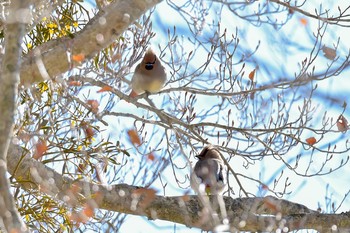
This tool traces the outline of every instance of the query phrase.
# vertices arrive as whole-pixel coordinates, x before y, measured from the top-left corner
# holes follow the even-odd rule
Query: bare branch
[[[11,145],[8,156],[12,158],[8,163],[9,171],[25,189],[38,189],[71,205],[83,205],[83,203],[94,201],[98,207],[107,210],[130,214],[145,216],[151,219],[160,219],[180,223],[192,227],[198,227],[204,230],[213,230],[216,226],[208,222],[201,221],[205,212],[198,197],[196,196],[188,196],[168,197],[148,195],[148,189],[124,184],[112,185],[108,186],[89,183],[64,177],[41,163],[34,160],[28,157],[23,149],[15,145]],[[231,230],[250,231],[274,231],[278,229],[288,229],[288,231],[303,229],[315,229],[321,231],[327,231],[337,227],[338,230],[350,230],[350,216],[348,213],[340,214],[322,214],[316,211],[311,210],[302,205],[268,196],[264,198],[241,198],[233,199],[229,197],[224,197],[224,202],[226,207]],[[216,196],[210,196],[210,201],[212,204]]]
[[[294,6],[290,4],[291,1],[271,0],[269,2],[273,2],[283,6],[289,9],[290,12],[298,12],[308,17],[312,18],[331,24],[344,27],[350,27],[350,19],[349,14],[345,13],[350,9],[350,5],[344,10],[342,12],[340,8],[338,8],[339,12],[339,16],[333,16],[329,17],[328,14],[328,9],[323,12],[317,12],[316,10],[316,14],[313,14],[309,12],[305,11],[301,9],[301,6]],[[322,15],[326,15],[327,16],[322,16]]]

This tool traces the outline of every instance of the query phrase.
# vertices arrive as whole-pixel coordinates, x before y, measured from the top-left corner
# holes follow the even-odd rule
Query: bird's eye
[[[145,69],[148,70],[152,70],[153,68],[153,64],[152,63],[148,63],[145,65]]]

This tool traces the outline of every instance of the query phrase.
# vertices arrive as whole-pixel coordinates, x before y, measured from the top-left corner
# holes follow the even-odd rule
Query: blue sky
[[[301,24],[302,14],[295,13],[285,26],[277,29],[269,25],[264,25],[257,27],[233,15],[227,11],[223,11],[221,21],[221,28],[227,28],[229,34],[235,33],[237,28],[241,47],[248,48],[252,51],[260,42],[260,48],[255,55],[256,61],[265,61],[258,64],[260,68],[257,74],[257,82],[262,85],[278,78],[287,77],[291,78],[300,68],[300,62],[309,55],[314,42],[310,38],[317,28],[318,21],[308,19],[307,25]],[[316,209],[320,206],[324,210],[329,210],[330,200],[338,204],[349,190],[350,175],[345,173],[350,169],[349,163],[345,168],[333,173],[329,176],[317,176],[305,178],[295,175],[293,171],[286,169],[279,162],[272,158],[250,165],[249,169],[242,168],[244,161],[237,157],[233,160],[235,171],[258,179],[270,185],[283,168],[285,177],[289,177],[292,182],[290,189],[292,193],[285,199],[303,204],[312,209]],[[156,37],[151,41],[153,48],[164,47],[167,43],[167,31],[176,25],[178,36],[185,38],[191,35],[185,23],[174,10],[164,1],[156,7],[155,13],[152,17],[153,27]],[[194,228],[190,229],[180,225],[158,220],[150,222],[147,218],[129,215],[119,232],[137,233],[142,232],[201,232]],[[349,103],[348,93],[350,74],[349,69],[337,77],[319,82],[317,89],[321,92]],[[338,55],[343,56],[348,53],[350,33],[348,28],[329,26],[322,43],[329,47],[333,46],[340,37]],[[313,103],[317,107],[315,119],[319,121],[323,112],[327,110],[329,116],[337,119],[342,110],[342,102],[331,103],[327,100],[319,98],[314,98]],[[185,183],[182,189],[176,185],[170,167],[161,173],[163,182],[173,183],[167,187],[166,195],[171,196],[182,195],[187,191]],[[120,111],[138,113],[138,109],[125,102],[119,102],[116,108]],[[174,163],[180,166],[186,166],[188,162],[195,162],[194,158],[185,159],[185,155],[179,154],[174,159]],[[259,189],[256,183],[246,181],[245,187],[258,195],[266,195],[264,191]],[[327,138],[328,142],[341,142],[349,138],[349,133],[344,134],[334,134],[331,138]],[[321,71],[331,62],[320,54],[315,65]],[[132,126],[133,120],[115,123],[111,117],[111,123],[117,130],[121,126],[127,128]],[[319,7],[319,1],[309,1],[303,6],[304,10],[313,12],[315,7]],[[190,65],[195,67],[202,63],[207,55],[203,50],[203,56],[196,57]],[[204,38],[212,33],[209,27],[203,24],[203,34],[197,36]],[[350,205],[350,198],[347,198],[338,212],[347,211]],[[184,179],[190,172],[190,168],[179,171],[179,177]],[[256,65],[253,58],[250,63],[246,65],[246,70],[253,70]],[[206,109],[206,99],[199,99],[199,108]],[[314,158],[315,162],[313,170],[322,164],[322,160],[318,161],[317,154]],[[284,21],[287,16],[281,14],[274,16],[278,21]],[[152,187],[161,191],[160,181],[156,180]],[[333,5],[333,1],[323,1],[323,8]],[[162,99],[154,96],[154,100],[157,106],[162,103]],[[185,46],[189,51],[193,49],[193,44],[184,42]],[[336,165],[344,156],[334,157],[333,161]],[[307,164],[310,157],[304,157],[301,161]],[[350,120],[350,113],[346,110],[344,116]],[[214,71],[217,67],[217,63],[208,68]],[[295,42],[294,46],[286,45],[287,41]],[[211,22],[213,15],[208,15],[207,22]],[[257,8],[251,7],[249,11],[253,12]],[[289,158],[293,160],[293,154],[288,154]],[[296,111],[298,103],[291,110]],[[300,151],[293,150],[289,153],[296,153]],[[302,135],[306,138],[313,135]],[[179,5],[184,1],[176,1]],[[308,92],[303,96],[307,98]],[[266,93],[267,98],[270,93]]]

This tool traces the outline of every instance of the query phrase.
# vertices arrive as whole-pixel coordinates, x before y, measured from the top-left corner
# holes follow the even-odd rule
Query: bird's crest
[[[205,146],[202,150],[199,155],[195,156],[199,159],[208,158],[220,158],[219,152],[215,147],[211,145],[206,145],[208,146]]]
[[[157,57],[156,55],[152,49],[153,48],[149,48],[146,52],[143,59],[144,68],[147,70],[152,70],[154,67],[155,62],[156,64]]]

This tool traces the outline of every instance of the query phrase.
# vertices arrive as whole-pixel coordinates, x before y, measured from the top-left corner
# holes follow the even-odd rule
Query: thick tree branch
[[[0,119],[0,210],[0,225],[1,223],[7,232],[19,232],[26,231],[26,226],[21,220],[16,208],[13,197],[10,192],[10,186],[7,177],[6,157],[10,141],[12,139],[16,101],[17,91],[17,87],[19,80],[19,74],[21,50],[21,45],[27,23],[30,19],[30,10],[28,1],[11,1],[9,8],[9,13],[6,18],[5,27],[5,53],[2,61],[0,81],[0,110],[1,114]]]
[[[137,19],[149,9],[155,6],[161,0],[151,0],[147,1],[141,0],[132,0],[126,1],[116,0],[110,4],[105,9],[100,11],[81,31],[75,34],[73,38],[69,36],[50,41],[34,49],[33,53],[28,54],[23,63],[20,75],[22,84],[33,84],[31,83],[42,81],[46,78],[52,78],[65,72],[79,64],[80,60],[75,62],[72,56],[77,55],[83,56],[85,61],[91,58],[114,41],[119,36]]]
[[[38,189],[73,206],[88,202],[94,201],[98,208],[122,213],[146,216],[151,219],[160,219],[180,223],[192,227],[198,227],[204,230],[212,230],[215,226],[212,225],[210,221],[202,221],[207,218],[197,195],[189,196],[170,197],[156,196],[151,190],[143,188],[122,184],[108,186],[93,184],[87,182],[74,180],[63,176],[39,162],[30,158],[27,151],[16,145],[11,145],[8,156],[12,159],[7,161],[10,174],[26,189]],[[263,198],[241,198],[233,199],[229,197],[224,197],[224,200],[230,224],[231,231],[273,231],[279,228],[283,228],[288,229],[288,231],[300,229],[315,229],[324,232],[330,231],[335,228],[342,231],[350,230],[350,213],[334,214],[322,214],[309,209],[302,205],[279,199],[270,196]],[[215,196],[210,196],[210,202],[215,203]]]

